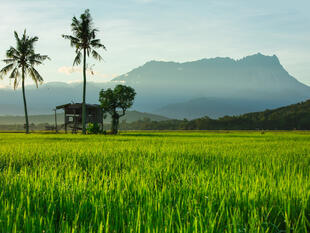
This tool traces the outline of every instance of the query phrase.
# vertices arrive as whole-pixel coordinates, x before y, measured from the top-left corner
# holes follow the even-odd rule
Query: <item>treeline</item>
[[[122,122],[119,129],[128,130],[200,130],[259,130],[263,129],[274,130],[310,130],[310,99],[308,101],[284,107],[272,110],[268,110],[261,112],[250,113],[238,116],[227,116],[217,119],[212,119],[207,117],[191,120],[170,120],[157,122],[146,119],[130,123]]]
[[[238,116],[227,116],[217,119],[212,119],[207,117],[191,120],[175,120],[153,121],[148,118],[134,122],[128,123],[124,120],[120,122],[120,129],[123,130],[296,130],[310,130],[310,99],[308,101],[272,110],[267,110],[262,112],[250,113]],[[41,130],[52,129],[54,125],[44,124],[37,124],[39,125],[30,124],[30,130]],[[0,130],[24,130],[24,125],[0,125]],[[104,129],[106,130],[110,129],[110,124],[104,124]]]
[[[3,131],[24,131],[25,129],[25,125],[23,124],[4,124],[0,125],[0,130]],[[44,130],[52,128],[55,126],[47,123],[43,123],[37,124],[32,123],[28,125],[30,126],[29,127],[30,131]]]

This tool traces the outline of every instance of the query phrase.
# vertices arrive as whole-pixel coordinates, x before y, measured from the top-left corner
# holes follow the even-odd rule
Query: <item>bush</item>
[[[102,130],[101,130],[99,125],[96,123],[89,123],[87,128],[86,131],[87,129],[87,134],[98,134],[102,133]]]

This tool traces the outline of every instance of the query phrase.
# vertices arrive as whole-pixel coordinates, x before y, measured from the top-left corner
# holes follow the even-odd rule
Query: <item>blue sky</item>
[[[39,36],[37,51],[43,54],[47,54],[53,59],[42,66],[38,68],[46,82],[58,81],[67,82],[77,82],[83,78],[79,68],[72,69],[72,63],[74,56],[74,50],[69,46],[69,42],[61,38],[61,34],[70,34],[70,25],[73,15],[78,16],[88,7],[94,19],[95,26],[101,31],[98,36],[107,47],[107,51],[102,51],[105,62],[100,63],[90,60],[89,65],[95,64],[94,68],[96,75],[89,77],[89,81],[104,82],[141,65],[150,60],[174,61],[181,62],[221,56],[238,59],[259,52],[268,55],[276,54],[289,73],[299,80],[310,85],[310,13],[310,0],[298,0],[294,1],[282,0],[191,0],[104,0],[52,0],[13,0],[7,1],[1,0],[0,31],[0,58],[4,58],[5,50],[14,44],[13,30],[17,30],[20,34],[25,27],[29,34]],[[10,82],[7,79],[0,81],[0,87],[8,86]]]

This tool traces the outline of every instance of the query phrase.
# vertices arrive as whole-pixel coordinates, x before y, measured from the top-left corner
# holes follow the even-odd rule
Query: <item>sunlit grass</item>
[[[117,136],[97,136],[38,134],[27,135],[21,134],[0,134],[0,232],[230,232],[310,232],[310,132],[268,132],[264,134],[257,132],[224,132],[130,132]]]

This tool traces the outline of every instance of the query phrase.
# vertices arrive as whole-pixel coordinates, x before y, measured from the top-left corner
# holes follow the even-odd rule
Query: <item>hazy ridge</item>
[[[120,118],[120,122],[125,121],[129,123],[132,122],[145,119],[149,119],[153,121],[159,121],[168,120],[169,118],[158,115],[147,113],[135,111],[128,111],[124,117]],[[42,123],[54,124],[55,122],[55,115],[53,114],[44,114],[42,115],[30,115],[29,118],[29,122],[35,124],[44,124]],[[16,116],[9,115],[5,116],[0,116],[0,125],[20,124],[24,124],[25,120],[24,116]],[[57,113],[57,121],[59,124],[63,124],[64,120],[64,113]],[[111,120],[109,116],[105,119],[104,118],[104,123],[110,123]]]
[[[259,53],[239,60],[228,58],[214,58],[182,63],[173,62],[151,61],[137,68],[106,83],[97,83],[87,82],[87,103],[98,103],[98,94],[101,89],[115,86],[120,83],[132,86],[137,90],[137,98],[132,109],[143,112],[148,112],[173,118],[187,118],[192,119],[206,115],[215,118],[227,115],[237,115],[249,112],[257,111],[284,106],[306,100],[310,98],[310,88],[293,77],[285,70],[276,56],[266,56]],[[29,108],[29,114],[33,115],[42,114],[51,114],[56,105],[73,102],[80,102],[82,94],[82,83],[70,83],[52,82],[42,85],[37,89],[33,86],[28,86],[26,92]],[[23,115],[23,109],[21,91],[2,88],[0,92],[0,115]]]

